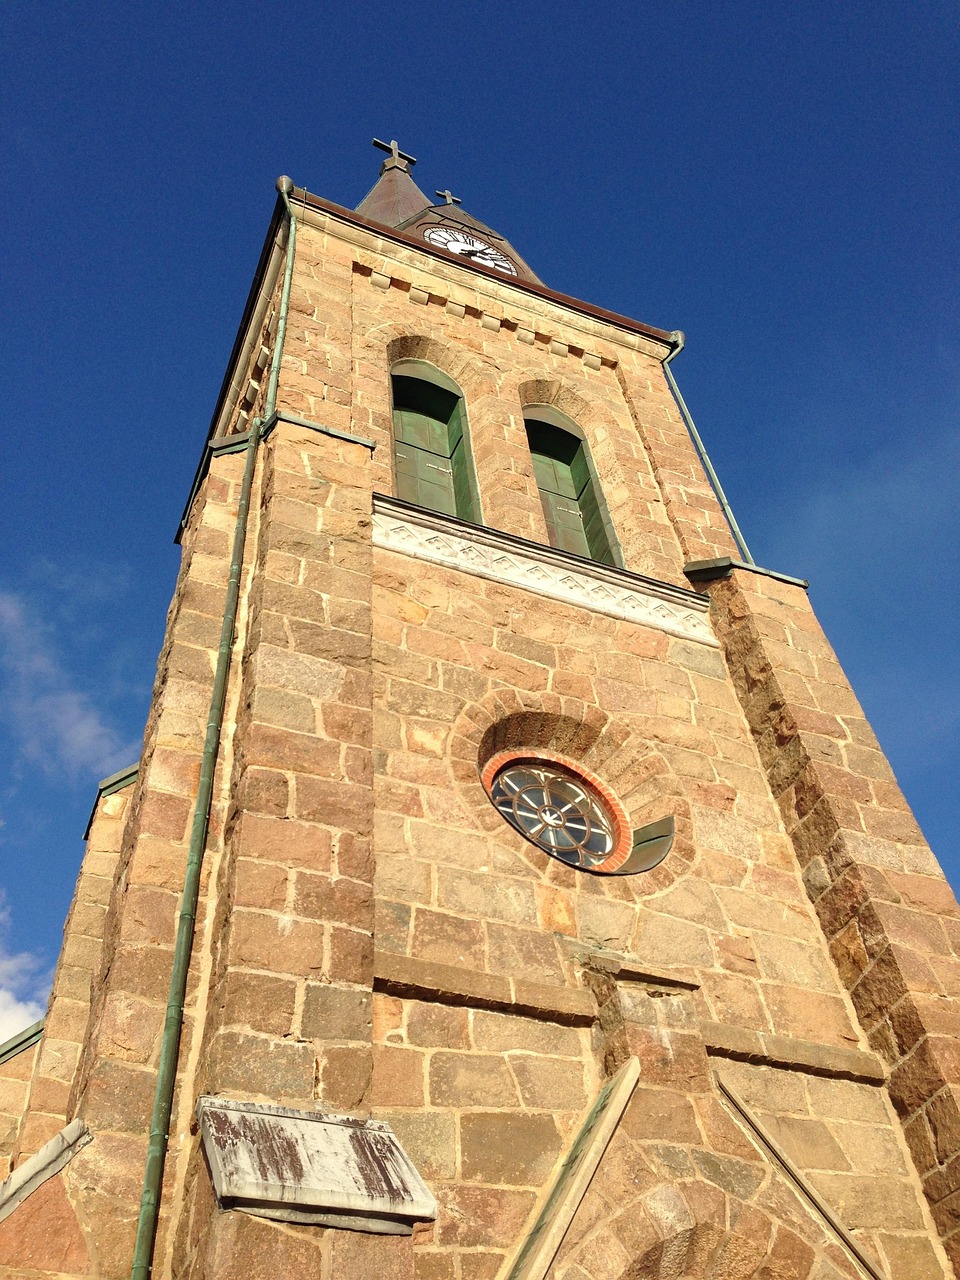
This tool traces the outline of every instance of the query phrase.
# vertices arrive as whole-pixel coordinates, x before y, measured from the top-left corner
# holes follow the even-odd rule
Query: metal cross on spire
[[[415,157],[399,150],[398,144],[395,139],[387,143],[375,138],[372,141],[372,145],[390,155],[390,159],[396,166],[406,161],[406,165],[413,165],[417,162]],[[391,161],[385,161],[386,165]]]
[[[445,190],[437,190],[435,194],[444,198],[445,203],[449,205],[461,203],[461,199],[453,195],[449,189]]]

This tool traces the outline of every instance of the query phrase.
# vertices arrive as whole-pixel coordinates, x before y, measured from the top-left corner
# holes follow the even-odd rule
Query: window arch
[[[399,498],[425,508],[473,522],[479,520],[479,507],[466,438],[466,417],[461,393],[456,384],[438,369],[418,360],[403,360],[394,365],[391,371],[396,491]]]
[[[536,480],[546,521],[550,545],[609,565],[620,565],[620,558],[607,512],[594,477],[586,443],[576,431],[574,423],[549,405],[532,405],[525,410],[525,425]]]

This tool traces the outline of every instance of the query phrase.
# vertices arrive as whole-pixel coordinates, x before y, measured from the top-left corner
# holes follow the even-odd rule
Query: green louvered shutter
[[[425,508],[469,520],[474,520],[474,506],[463,430],[461,400],[451,392],[416,378],[396,375],[393,379],[395,453],[398,497]]]
[[[604,525],[601,509],[582,443],[572,434],[545,423],[528,421],[526,425],[535,476],[539,489],[551,545],[570,552],[605,563],[615,563]]]

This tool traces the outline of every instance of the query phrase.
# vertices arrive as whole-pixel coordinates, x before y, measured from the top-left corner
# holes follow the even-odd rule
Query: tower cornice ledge
[[[665,346],[668,352],[676,346],[676,333],[648,325],[628,317],[554,290],[542,284],[511,276],[456,255],[419,237],[365,218],[353,211],[296,187],[291,198],[301,216],[306,217],[311,210],[373,233],[384,239],[413,248],[418,252],[497,283],[507,288],[538,297],[623,330],[643,336]]]
[[[719,648],[708,619],[709,598],[695,591],[599,563],[512,535],[438,514],[383,494],[374,494],[373,543],[377,546],[557,599],[573,607],[581,607],[666,632],[681,639]]]

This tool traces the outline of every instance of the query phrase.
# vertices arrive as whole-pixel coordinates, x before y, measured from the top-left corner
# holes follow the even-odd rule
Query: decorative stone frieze
[[[509,535],[422,510],[382,495],[375,495],[373,540],[375,545],[531,591],[581,607],[654,628],[696,643],[717,647],[707,616],[707,601],[697,593],[611,567],[592,563],[547,546],[540,546]]]

